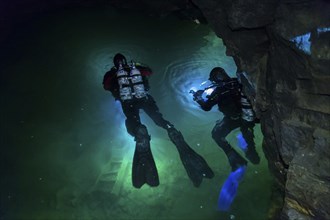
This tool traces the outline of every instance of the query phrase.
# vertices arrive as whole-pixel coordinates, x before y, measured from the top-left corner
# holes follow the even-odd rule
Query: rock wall
[[[280,194],[284,197],[282,201],[273,199],[280,202],[276,213],[270,213],[270,218],[277,219],[330,219],[330,162],[329,158],[330,154],[330,63],[330,3],[325,1],[309,1],[289,0],[283,1],[269,0],[265,1],[249,0],[213,1],[193,0],[200,9],[217,34],[224,42],[227,47],[227,55],[233,56],[240,71],[244,72],[247,79],[245,84],[246,88],[254,88],[255,92],[247,91],[254,102],[254,107],[261,120],[262,129],[265,138],[263,146],[265,154],[268,159],[270,168],[277,180]]]
[[[270,214],[269,219],[297,219],[306,220],[313,219],[321,220],[330,219],[330,143],[330,20],[330,2],[325,0],[174,0],[166,1],[128,0],[124,1],[116,0],[58,0],[47,2],[36,0],[24,1],[2,1],[0,25],[2,32],[0,42],[6,37],[6,33],[10,32],[13,23],[33,14],[49,10],[66,7],[85,6],[92,6],[96,4],[109,5],[126,10],[135,9],[145,13],[163,16],[174,13],[183,18],[210,24],[215,33],[222,39],[227,48],[226,54],[233,57],[240,71],[245,77],[244,83],[246,91],[253,103],[254,108],[261,121],[264,138],[263,148],[269,163],[269,167],[277,180],[277,185],[274,189],[274,206]]]

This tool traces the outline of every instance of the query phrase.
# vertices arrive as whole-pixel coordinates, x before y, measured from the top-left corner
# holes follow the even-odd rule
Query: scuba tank
[[[128,73],[124,68],[121,62],[119,65],[116,75],[117,73],[117,78],[119,86],[119,90],[120,100],[125,101],[131,100],[135,98],[138,99],[146,97],[147,94],[144,85],[143,79],[141,73],[136,67],[134,62],[132,61],[131,65],[130,66],[130,72]]]
[[[241,99],[242,113],[242,119],[246,120],[244,121],[253,122],[255,119],[255,114],[253,110],[252,106],[246,95],[241,90]]]
[[[119,92],[120,98],[122,101],[129,100],[133,98],[132,95],[132,90],[130,86],[129,77],[128,73],[123,67],[122,63],[119,63],[119,67],[117,73],[117,78],[119,86]]]
[[[133,95],[137,98],[142,98],[147,96],[146,91],[144,85],[143,79],[141,73],[136,67],[134,62],[132,60],[131,62],[131,69],[130,73],[131,81],[133,85]]]

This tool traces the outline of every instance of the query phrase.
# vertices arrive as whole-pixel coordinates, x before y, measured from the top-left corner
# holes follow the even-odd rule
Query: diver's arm
[[[144,86],[145,90],[145,91],[149,91],[150,88],[149,83],[148,76],[142,76]]]
[[[206,101],[202,100],[197,101],[197,102],[204,111],[209,111],[211,110],[213,106],[217,104],[217,101],[216,101],[212,99],[207,99]]]
[[[147,65],[143,65],[140,63],[136,63],[136,67],[141,73],[144,85],[146,91],[149,91],[150,87],[149,85],[149,81],[148,79],[153,73],[150,67],[146,66]]]
[[[218,102],[218,95],[215,89],[208,97],[207,95],[207,100],[205,100],[202,98],[202,94],[194,93],[197,95],[194,95],[194,99],[200,106],[204,111],[210,111],[214,105],[216,105]]]
[[[152,69],[146,65],[144,65],[140,63],[137,63],[135,64],[137,69],[140,71],[142,76],[149,76],[153,74]]]
[[[115,99],[118,100],[119,98],[119,87],[118,82],[116,76],[116,70],[117,69],[113,68],[111,70],[106,73],[103,79],[103,88],[106,90],[110,91]]]
[[[105,76],[104,74],[102,85],[103,83],[103,88],[106,90],[110,90],[111,86],[112,75],[113,75],[111,70],[107,72],[106,72]]]

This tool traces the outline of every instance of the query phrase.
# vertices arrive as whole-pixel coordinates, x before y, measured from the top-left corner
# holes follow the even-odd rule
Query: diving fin
[[[195,187],[199,187],[202,182],[203,178],[213,178],[214,174],[212,170],[203,158],[187,145],[183,151],[183,149],[179,150],[180,157],[186,171],[189,177],[193,183]]]
[[[136,143],[136,148],[134,154],[133,160],[132,175],[132,182],[134,187],[139,188],[140,188],[146,183],[150,186],[154,187],[159,185],[159,178],[157,170],[153,156],[151,151],[150,146],[149,140],[144,140]]]
[[[239,166],[236,170],[231,172],[229,176],[228,176],[221,189],[218,199],[218,209],[221,211],[228,211],[230,208],[231,204],[232,204],[237,193],[237,191],[239,184],[243,178],[246,171],[246,167],[244,164],[243,166]]]
[[[203,178],[213,178],[214,174],[212,170],[208,165],[204,158],[195,152],[185,141],[181,133],[174,128],[173,127],[170,129],[168,129],[168,133],[171,140],[175,145],[177,148],[183,165],[189,177],[193,183],[195,187],[199,187],[199,186],[202,182]]]

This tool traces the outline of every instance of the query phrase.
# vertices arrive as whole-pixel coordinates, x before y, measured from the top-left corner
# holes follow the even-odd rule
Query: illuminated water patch
[[[318,28],[317,30],[318,34],[326,32],[329,32],[330,31],[330,27],[327,27],[323,28]]]
[[[179,101],[180,105],[184,106],[186,111],[193,115],[198,116],[200,108],[193,100],[193,96],[189,93],[191,89],[195,91],[198,90],[203,89],[211,85],[211,81],[208,81],[210,71],[215,67],[219,66],[224,68],[231,77],[236,77],[236,66],[232,58],[225,55],[225,48],[222,43],[222,41],[213,33],[211,33],[205,37],[206,45],[190,56],[171,63],[166,67],[165,73],[162,84],[175,93],[175,99]],[[204,98],[214,90],[210,89],[204,92]],[[216,108],[214,111],[218,111]]]
[[[291,39],[290,41],[291,41],[296,44],[297,47],[301,50],[305,52],[305,53],[310,55],[311,54],[310,47],[311,49],[311,44],[310,39],[311,33],[309,33],[311,32],[307,33],[303,35],[301,35]]]
[[[290,40],[291,42],[295,43],[298,48],[303,51],[307,54],[310,55],[311,53],[311,43],[312,45],[311,38],[311,32],[306,33],[306,34],[295,37]],[[317,28],[317,33],[318,35],[322,33],[328,32],[330,31],[330,27],[326,27],[322,28]]]

